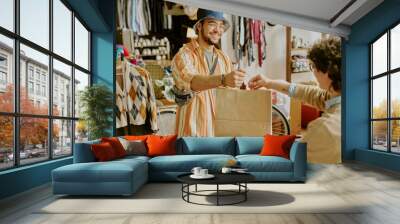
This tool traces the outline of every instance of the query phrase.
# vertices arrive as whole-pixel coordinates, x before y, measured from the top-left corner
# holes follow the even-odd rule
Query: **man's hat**
[[[197,14],[198,22],[197,20],[196,24],[192,27],[196,30],[197,25],[202,21],[206,19],[212,19],[219,20],[224,22],[225,27],[224,31],[226,31],[230,26],[229,22],[225,19],[222,12],[220,12],[204,9],[198,9]]]

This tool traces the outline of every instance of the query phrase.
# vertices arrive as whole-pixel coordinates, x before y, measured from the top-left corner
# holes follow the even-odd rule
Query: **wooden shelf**
[[[166,47],[166,45],[150,45],[148,46],[132,46],[135,48],[155,48],[162,47]]]
[[[167,54],[162,54],[156,55],[150,54],[152,55],[140,55],[143,57],[149,57],[162,56],[167,56]]]
[[[308,48],[293,48],[290,50],[295,51],[307,51],[310,49]]]

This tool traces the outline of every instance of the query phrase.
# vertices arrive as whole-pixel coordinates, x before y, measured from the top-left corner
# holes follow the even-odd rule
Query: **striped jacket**
[[[203,90],[205,91],[194,92],[194,96],[189,103],[178,107],[176,119],[176,133],[180,136],[214,136],[215,104],[215,89]],[[198,75],[205,76],[210,76],[209,68],[204,54],[204,50],[200,47],[196,39],[193,39],[192,41],[184,45],[174,57],[172,63],[172,72],[176,87],[181,90],[191,91],[191,81],[193,77]],[[220,50],[215,48],[216,56],[218,59],[218,63],[213,74],[219,75],[222,74],[226,74],[232,71],[232,64],[229,58]]]

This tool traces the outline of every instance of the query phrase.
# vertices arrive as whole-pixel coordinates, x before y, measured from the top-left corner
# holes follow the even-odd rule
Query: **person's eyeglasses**
[[[207,23],[210,29],[214,29],[218,28],[220,30],[224,31],[226,27],[225,24],[219,24],[215,22],[209,22]]]

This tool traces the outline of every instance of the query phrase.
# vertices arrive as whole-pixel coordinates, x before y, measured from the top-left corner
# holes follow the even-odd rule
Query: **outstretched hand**
[[[240,87],[243,83],[244,79],[246,75],[244,70],[240,69],[239,70],[235,70],[231,72],[225,76],[225,84],[230,87]]]
[[[259,74],[249,80],[248,84],[250,89],[256,90],[257,89],[264,87],[268,88],[268,86],[267,86],[270,80],[267,78]]]

